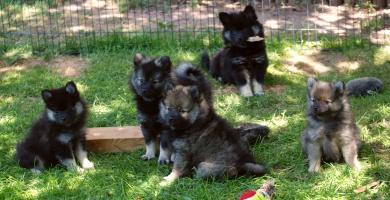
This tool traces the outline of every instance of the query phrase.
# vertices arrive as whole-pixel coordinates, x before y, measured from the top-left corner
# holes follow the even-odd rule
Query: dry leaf
[[[368,189],[369,189],[379,184],[380,182],[381,181],[377,181],[373,182],[367,185],[361,187],[353,191],[356,193],[361,193]]]

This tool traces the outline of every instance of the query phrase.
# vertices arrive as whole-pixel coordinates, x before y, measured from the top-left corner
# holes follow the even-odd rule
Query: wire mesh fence
[[[29,46],[35,52],[39,52],[49,48],[59,49],[64,52],[73,53],[89,52],[97,48],[111,49],[116,48],[158,48],[165,45],[177,45],[183,48],[205,48],[222,46],[220,35],[222,26],[218,18],[218,13],[240,11],[248,4],[252,4],[255,8],[260,22],[264,25],[267,40],[273,42],[281,42],[288,41],[296,48],[316,48],[321,49],[338,48],[349,43],[345,42],[351,40],[356,44],[360,44],[365,41],[375,45],[388,44],[389,11],[387,7],[387,0],[294,0],[253,0],[249,1],[225,0],[214,1],[210,0],[2,0],[0,4],[0,49],[4,51],[21,46]]]

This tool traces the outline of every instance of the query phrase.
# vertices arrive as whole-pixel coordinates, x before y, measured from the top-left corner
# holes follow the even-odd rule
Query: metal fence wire
[[[5,51],[27,45],[37,52],[50,48],[55,48],[70,52],[90,51],[95,48],[114,48],[118,47],[133,48],[158,48],[164,45],[171,45],[176,44],[184,48],[197,48],[214,47],[219,48],[221,44],[220,34],[222,26],[218,18],[218,12],[229,12],[242,11],[246,5],[250,4],[255,7],[259,20],[264,26],[267,41],[290,41],[295,48],[315,48],[319,49],[338,48],[346,44],[349,39],[358,44],[368,40],[370,44],[379,45],[388,44],[389,27],[388,23],[389,13],[386,0],[253,0],[249,1],[223,0],[216,1],[208,0],[0,0],[0,50]]]

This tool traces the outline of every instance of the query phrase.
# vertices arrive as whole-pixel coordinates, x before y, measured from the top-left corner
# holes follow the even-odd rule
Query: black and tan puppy
[[[257,176],[263,175],[266,171],[264,166],[256,163],[254,156],[252,154],[246,141],[242,140],[238,129],[234,129],[226,120],[216,114],[213,108],[211,96],[212,96],[211,85],[201,72],[187,63],[178,66],[174,75],[176,85],[167,84],[166,89],[166,95],[162,100],[160,113],[161,119],[165,120],[165,124],[171,128],[173,139],[173,147],[175,154],[172,172],[163,179],[167,180],[174,180],[180,177],[187,176],[191,176],[193,168],[195,168],[195,178],[206,178],[213,177],[217,179],[230,178],[246,174]]]
[[[307,109],[306,118],[307,124],[306,128],[301,136],[302,147],[308,156],[309,164],[309,172],[318,172],[320,169],[320,164],[322,160],[326,162],[340,162],[344,161],[352,168],[360,169],[360,164],[357,158],[360,149],[362,145],[359,130],[354,121],[354,118],[347,99],[344,83],[340,81],[335,83],[330,83],[321,81],[317,81],[313,78],[309,78],[307,81],[308,92],[307,90]]]
[[[221,12],[219,14],[219,18],[223,26],[222,36],[226,45],[219,51],[215,54],[210,63],[210,59],[207,53],[203,53],[201,59],[202,65],[208,69],[213,77],[223,84],[226,83],[234,84],[243,96],[249,97],[255,95],[262,95],[265,76],[268,65],[268,60],[266,52],[266,47],[264,39],[264,30],[262,25],[258,20],[255,10],[251,5],[245,7],[244,11],[231,13]]]
[[[20,166],[29,169],[34,172],[40,172],[44,169],[52,167],[58,164],[65,166],[70,170],[82,171],[85,169],[90,169],[94,168],[94,164],[88,160],[85,141],[86,127],[86,121],[88,110],[86,102],[81,98],[74,82],[70,81],[65,86],[60,88],[42,91],[42,97],[45,103],[45,109],[41,117],[34,123],[24,141],[17,144],[15,157]],[[77,158],[83,168],[79,168],[76,163]]]
[[[146,154],[142,156],[142,159],[148,160],[156,157],[158,142],[158,137],[160,134],[160,153],[158,161],[159,164],[168,164],[171,160],[170,156],[171,156],[169,133],[165,131],[158,119],[160,101],[162,97],[165,84],[170,81],[170,75],[172,67],[172,64],[168,56],[164,56],[158,59],[151,58],[138,53],[134,57],[134,68],[131,73],[129,81],[131,90],[133,93],[137,108],[137,116],[140,123],[146,146]]]

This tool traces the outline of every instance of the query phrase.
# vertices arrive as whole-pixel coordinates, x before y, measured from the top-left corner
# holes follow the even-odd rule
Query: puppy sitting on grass
[[[307,125],[301,137],[302,147],[308,157],[309,165],[309,172],[319,172],[321,160],[328,162],[340,162],[344,161],[352,168],[360,169],[360,164],[357,158],[362,145],[359,130],[354,121],[354,118],[347,99],[345,89],[344,83],[340,81],[335,83],[330,83],[321,81],[317,81],[313,78],[309,78],[307,81],[308,92],[307,90],[307,110],[306,117]]]
[[[46,106],[42,115],[32,126],[28,134],[23,142],[17,144],[15,157],[20,166],[29,169],[33,172],[39,173],[43,170],[47,168],[53,167],[58,164],[65,166],[69,170],[83,171],[85,169],[94,169],[94,164],[88,160],[87,156],[85,136],[86,135],[87,103],[81,98],[74,82],[70,81],[64,87],[48,90],[42,90],[42,97]],[[83,168],[79,168],[76,163],[76,157],[78,160]]]
[[[163,98],[160,105],[160,115],[165,124],[171,128],[172,134],[174,154],[174,163],[172,171],[168,176],[164,177],[165,180],[171,181],[184,176],[191,176],[195,168],[195,178],[208,178],[212,177],[218,180],[226,178],[234,178],[237,176],[247,174],[258,176],[263,175],[266,171],[264,166],[256,162],[254,157],[251,152],[248,144],[241,137],[239,129],[235,129],[224,119],[216,114],[213,107],[212,100],[211,84],[199,70],[187,63],[178,66],[175,71],[174,78],[175,86],[171,84],[166,84],[165,90],[166,94]]]

